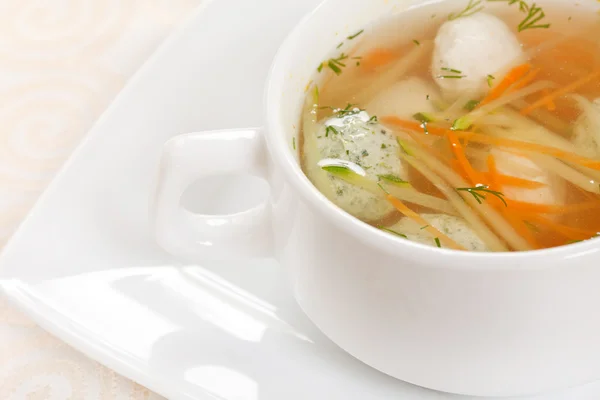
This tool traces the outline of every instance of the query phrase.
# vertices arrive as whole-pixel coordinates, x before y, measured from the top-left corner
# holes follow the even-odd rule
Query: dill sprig
[[[441,244],[440,240],[437,236],[434,240],[438,248],[441,248],[442,247]]]
[[[540,29],[538,28],[546,29],[550,27],[550,23],[542,24],[538,24],[541,20],[545,18],[545,14],[542,8],[533,3],[530,6],[525,0],[486,0],[492,2],[507,2],[509,6],[516,4],[518,4],[520,11],[527,14],[525,18],[521,22],[518,26],[518,31],[521,32],[528,29]]]
[[[469,0],[469,2],[465,8],[461,11],[457,13],[452,13],[448,16],[448,20],[454,20],[458,18],[465,17],[472,15],[482,10],[483,10],[484,6],[482,4],[481,6],[482,0]],[[508,0],[511,1],[513,0]]]
[[[456,188],[456,191],[463,191],[471,194],[479,204],[482,204],[484,199],[486,201],[488,193],[489,194],[499,198],[507,208],[509,206],[504,198],[504,194],[500,192],[489,189],[489,186],[483,185],[478,185],[478,186],[467,188]]]
[[[355,104],[349,103],[348,103],[344,109],[333,109],[334,112],[336,117],[340,118],[344,117],[358,114],[365,110],[357,108]],[[371,122],[371,120],[368,121]]]

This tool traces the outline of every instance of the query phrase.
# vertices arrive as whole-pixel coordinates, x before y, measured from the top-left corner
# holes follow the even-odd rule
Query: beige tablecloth
[[[0,0],[0,244],[4,244],[70,153],[133,74],[177,24],[193,11],[203,0]],[[101,366],[43,331],[10,306],[0,296],[0,400],[98,400],[161,399],[157,395]]]

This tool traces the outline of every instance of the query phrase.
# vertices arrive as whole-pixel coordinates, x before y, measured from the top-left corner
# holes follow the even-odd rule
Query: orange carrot
[[[543,97],[529,106],[520,111],[522,115],[527,115],[536,109],[540,107],[548,104],[558,98],[564,95],[574,91],[580,87],[599,77],[600,77],[600,68],[590,74],[570,84],[547,95]]]
[[[370,70],[374,70],[387,64],[388,64],[398,57],[398,53],[392,50],[383,48],[377,48],[364,55],[360,61],[363,68]]]
[[[428,124],[428,133],[438,136],[442,136],[447,134],[447,132],[454,132],[458,138],[464,139],[468,139],[473,142],[490,145],[540,153],[549,155],[558,158],[596,170],[600,170],[600,161],[591,159],[561,150],[557,148],[543,145],[504,138],[500,138],[474,132],[460,131],[453,131],[449,129]],[[386,116],[379,119],[384,125],[394,126],[406,130],[411,130],[418,133],[424,133],[419,123],[417,122],[403,120],[395,116]]]
[[[466,250],[466,249],[428,223],[428,222],[417,213],[412,210],[401,201],[393,196],[387,193],[386,197],[389,202],[402,214],[418,223],[425,230],[440,241],[443,244],[448,247],[459,250]]]
[[[540,68],[536,68],[536,69],[531,70],[525,77],[513,85],[511,89],[510,90],[511,93],[522,88],[526,86],[534,80],[537,76],[541,70]]]
[[[492,88],[488,94],[481,102],[477,107],[480,107],[493,101],[497,99],[503,95],[512,85],[522,78],[531,70],[532,66],[529,64],[522,64],[511,69],[502,80],[499,84]]]
[[[538,189],[547,186],[545,183],[524,179],[515,177],[508,175],[496,173],[495,176],[496,184],[502,186],[507,186],[528,189]],[[490,180],[492,179],[491,173],[485,174],[487,179]]]
[[[485,183],[481,174],[472,167],[464,152],[464,150],[454,131],[449,131],[447,135],[449,141],[451,146],[452,151],[465,174],[469,178],[468,180],[474,185],[481,184]]]

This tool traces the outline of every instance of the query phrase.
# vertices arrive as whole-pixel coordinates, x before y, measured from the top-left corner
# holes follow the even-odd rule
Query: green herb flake
[[[366,122],[369,124],[377,124],[378,122],[378,118],[377,116],[373,116]]]
[[[415,45],[420,46],[421,44],[418,40],[414,39],[413,42]]]
[[[346,67],[346,65],[343,61],[349,58],[347,54],[342,53],[336,58],[332,58],[328,60],[321,63],[317,69],[318,73],[322,72],[323,68],[326,66],[333,71],[336,75],[340,75],[342,72],[342,67]]]
[[[340,75],[342,72],[341,68],[340,68],[331,60],[330,60],[327,65],[336,75]]]
[[[426,225],[424,226],[423,226],[419,229],[422,230],[426,229],[430,226],[428,225]]]
[[[460,70],[455,69],[451,68],[450,68],[445,67],[441,68],[441,70],[454,73],[461,74],[462,74],[462,71]]]
[[[331,126],[326,126],[326,130],[325,137],[329,137],[329,133],[336,134],[336,135],[340,133],[339,132],[335,127],[330,125]]]
[[[436,77],[439,79],[461,79],[466,77],[466,75],[437,75]]]
[[[348,40],[352,40],[361,35],[364,31],[364,29],[363,29],[358,32],[352,35],[347,37]]]
[[[437,247],[440,248],[442,247],[441,244],[440,240],[437,236],[434,240],[436,244]]]
[[[507,208],[509,206],[504,198],[504,194],[500,192],[489,189],[489,186],[483,185],[467,188],[456,188],[456,191],[461,192],[466,192],[471,194],[480,205],[484,202],[482,201],[487,199],[487,194],[490,194],[496,197],[502,201]]]
[[[292,145],[294,150],[296,150],[296,139],[294,136],[292,139]]]
[[[471,100],[465,104],[464,109],[469,111],[473,111],[480,103],[480,101],[476,100]]]
[[[469,0],[469,2],[465,8],[461,11],[457,13],[452,13],[448,16],[448,20],[454,20],[463,17],[467,17],[476,13],[483,10],[482,0]]]
[[[494,75],[488,74],[486,80],[487,78],[487,83],[490,88],[493,86],[493,82],[495,79]]]
[[[361,154],[363,157],[367,157],[369,154],[367,150],[363,150],[361,153]]]
[[[337,49],[341,48],[343,46],[344,42],[342,42],[335,48]]]
[[[381,149],[385,149],[388,147],[386,145],[382,143],[381,145]]]
[[[407,236],[403,234],[382,226],[378,226],[378,230],[379,229],[383,231],[403,238],[408,239],[408,237]]]

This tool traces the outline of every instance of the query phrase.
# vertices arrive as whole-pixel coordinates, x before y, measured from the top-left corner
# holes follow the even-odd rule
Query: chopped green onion
[[[391,174],[387,174],[385,175],[378,175],[379,179],[384,181],[389,184],[400,187],[411,187],[410,183],[402,179],[397,176]]]
[[[464,109],[469,111],[473,111],[480,103],[480,101],[474,100],[470,100],[465,104]]]
[[[464,116],[460,118],[455,120],[452,125],[451,130],[466,130],[470,128],[472,124],[472,123],[468,118],[468,116]]]
[[[423,123],[435,122],[435,118],[432,114],[423,112],[420,112],[413,115],[413,119],[414,119]]]

